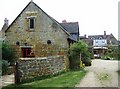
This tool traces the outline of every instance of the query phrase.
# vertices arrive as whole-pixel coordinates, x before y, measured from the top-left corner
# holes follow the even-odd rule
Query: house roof
[[[106,36],[102,35],[90,35],[89,34],[88,39],[94,38],[95,39],[99,39],[101,36],[102,39],[106,39],[111,35],[104,35]]]
[[[107,44],[111,44],[112,42],[112,45],[118,45],[117,39],[112,35],[114,34],[109,34],[111,35],[89,35],[88,37],[89,45],[92,45],[93,44],[93,40],[98,39],[96,40],[101,39],[106,39],[107,40]]]
[[[36,4],[32,1],[31,0],[28,4],[21,12],[16,18],[9,26],[5,31],[6,33],[7,31],[16,20],[23,12],[31,3],[35,4],[35,6],[36,6],[45,14],[53,21],[57,23],[64,32],[69,36],[70,36],[70,39],[72,37],[68,31],[58,22],[53,18],[46,13]],[[71,40],[73,40],[72,38]],[[69,28],[70,28],[70,27],[69,26]],[[76,41],[76,40],[75,39],[75,41]]]
[[[79,27],[78,22],[67,22],[63,23],[60,23],[65,29],[67,31],[70,33],[79,33]]]
[[[85,36],[79,36],[81,40],[82,39],[89,39]]]

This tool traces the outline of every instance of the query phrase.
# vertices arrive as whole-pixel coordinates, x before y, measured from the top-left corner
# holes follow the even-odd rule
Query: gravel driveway
[[[87,67],[84,69],[88,71],[88,72],[85,77],[81,80],[79,84],[76,85],[76,87],[118,87],[118,73],[115,71],[118,71],[118,61],[108,60],[93,59],[92,62],[92,66],[88,67]]]

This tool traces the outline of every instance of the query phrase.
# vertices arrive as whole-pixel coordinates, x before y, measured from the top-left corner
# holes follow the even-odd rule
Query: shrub
[[[8,62],[5,60],[0,60],[2,64],[2,75],[3,75],[7,74],[8,68]]]
[[[15,60],[16,60],[16,56],[15,53],[14,48],[11,48],[13,47],[8,44],[4,42],[2,44],[2,58],[3,60],[7,60],[11,65],[14,64]]]
[[[68,52],[68,55],[70,63],[70,69],[79,69],[80,67],[80,53],[82,58],[81,57],[82,62],[86,65],[84,66],[89,65],[91,64],[91,62],[89,59],[91,57],[89,55],[88,48],[87,44],[81,41],[78,42],[73,44],[72,44]]]
[[[107,60],[120,60],[120,47],[118,46],[109,46],[109,48],[108,52],[104,55],[103,54],[102,59]]]

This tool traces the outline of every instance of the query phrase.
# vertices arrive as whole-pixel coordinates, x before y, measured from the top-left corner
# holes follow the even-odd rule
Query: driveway
[[[87,67],[84,69],[88,71],[88,72],[86,76],[81,80],[79,84],[76,85],[76,87],[118,87],[118,73],[115,71],[118,71],[118,61],[108,60],[93,59],[92,62],[92,66],[88,67]]]

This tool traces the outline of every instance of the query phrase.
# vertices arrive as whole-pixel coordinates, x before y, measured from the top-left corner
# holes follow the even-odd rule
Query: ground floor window
[[[31,52],[31,48],[21,48],[22,53],[22,57],[30,57]]]

